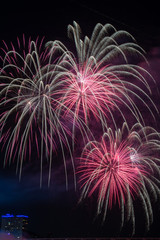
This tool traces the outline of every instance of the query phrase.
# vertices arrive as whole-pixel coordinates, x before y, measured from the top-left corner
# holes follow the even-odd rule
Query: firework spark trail
[[[112,119],[112,121],[116,127],[114,111],[120,113],[124,121],[127,121],[125,113],[122,109],[123,105],[139,123],[144,123],[144,120],[140,110],[134,100],[134,98],[146,107],[154,119],[154,115],[151,109],[147,103],[143,98],[147,98],[154,108],[158,111],[155,106],[150,97],[151,91],[149,85],[143,75],[146,74],[154,81],[149,73],[144,69],[138,66],[137,65],[137,61],[146,61],[143,50],[139,45],[135,43],[135,39],[126,31],[117,31],[112,25],[108,24],[105,25],[97,24],[94,29],[90,40],[86,35],[83,40],[80,38],[81,30],[79,26],[75,21],[73,24],[68,26],[68,35],[74,39],[77,54],[76,56],[63,45],[61,48],[64,53],[61,61],[62,81],[62,97],[63,105],[67,107],[64,111],[64,115],[66,115],[69,109],[76,113],[74,115],[77,119],[81,117],[87,125],[89,121],[92,117],[100,120],[104,129],[107,126],[108,120]],[[51,41],[47,44],[52,48],[53,44]],[[141,83],[142,87],[137,86]]]
[[[49,171],[48,184],[50,181],[53,152],[55,152],[58,143],[60,144],[62,151],[66,176],[66,186],[68,185],[67,174],[67,168],[65,160],[64,145],[68,148],[73,165],[72,155],[68,139],[70,131],[63,121],[59,114],[59,110],[62,104],[59,100],[59,95],[58,91],[59,87],[57,61],[58,63],[57,52],[58,48],[55,43],[55,49],[50,53],[47,48],[43,52],[42,49],[43,39],[38,45],[38,38],[35,42],[30,39],[25,50],[26,39],[23,36],[23,43],[21,47],[20,40],[17,38],[18,45],[21,49],[22,54],[16,51],[12,43],[12,50],[9,50],[7,46],[3,49],[5,55],[4,59],[2,58],[4,66],[1,70],[0,82],[0,92],[1,98],[0,105],[2,109],[0,119],[1,141],[6,148],[6,151],[4,165],[8,158],[10,162],[18,156],[17,169],[20,168],[20,177],[21,175],[23,162],[26,157],[31,158],[32,149],[35,147],[37,150],[37,154],[41,161],[41,176],[40,183],[42,186],[42,170],[44,153],[50,164]],[[13,126],[6,131],[6,127],[8,124]],[[12,123],[11,119],[15,119]]]
[[[149,73],[142,68],[133,63],[145,59],[143,49],[137,44],[134,39],[128,32],[122,31],[118,31],[110,24],[103,25],[97,24],[94,29],[90,39],[86,35],[82,41],[80,34],[81,30],[78,24],[74,21],[73,26],[68,25],[68,35],[73,37],[76,49],[77,56],[70,52],[62,42],[58,41],[54,41],[48,42],[44,51],[42,51],[43,45],[43,39],[38,43],[38,38],[35,42],[29,39],[28,44],[23,35],[23,44],[17,37],[17,42],[20,53],[16,51],[16,47],[11,43],[12,49],[10,50],[4,41],[5,46],[2,50],[6,56],[2,58],[4,66],[1,70],[1,76],[0,91],[2,112],[0,118],[1,141],[6,148],[6,153],[5,160],[15,159],[18,155],[17,169],[20,165],[20,176],[23,162],[26,157],[31,157],[33,147],[36,147],[38,156],[41,160],[41,183],[42,181],[42,172],[43,160],[44,154],[47,159],[49,154],[50,169],[51,169],[52,157],[57,145],[57,138],[61,147],[66,175],[66,186],[67,184],[67,169],[65,158],[64,145],[68,147],[71,158],[72,164],[74,172],[74,165],[70,146],[67,135],[71,135],[72,141],[72,149],[74,149],[75,133],[76,127],[79,127],[84,143],[90,134],[94,138],[89,128],[89,123],[93,118],[101,122],[103,130],[107,130],[109,120],[117,128],[117,123],[115,118],[115,114],[120,114],[123,120],[127,121],[126,115],[123,109],[127,108],[137,122],[145,123],[141,111],[137,106],[135,99],[144,105],[154,117],[149,105],[143,98],[147,99],[156,109],[156,107],[149,96],[151,92],[148,82],[144,79],[143,72],[153,80]],[[6,130],[6,126],[14,116],[14,126]],[[65,123],[69,120],[72,124],[72,131]],[[51,177],[49,172],[49,182]],[[142,86],[140,88],[137,82]]]
[[[96,196],[97,200],[97,215],[103,215],[103,222],[106,218],[107,210],[110,209],[117,204],[121,210],[121,226],[123,227],[125,221],[131,221],[133,226],[133,230],[132,234],[134,234],[135,229],[135,220],[134,199],[139,198],[143,208],[145,217],[145,226],[148,231],[153,220],[152,204],[160,197],[160,193],[159,189],[160,183],[159,179],[160,175],[160,162],[159,158],[160,150],[160,134],[150,127],[143,127],[139,124],[135,124],[129,131],[129,129],[126,123],[124,123],[122,129],[115,130],[115,132],[109,128],[107,132],[102,137],[101,142],[91,141],[85,146],[81,157],[78,171],[80,187],[82,188],[81,201],[87,197]]]

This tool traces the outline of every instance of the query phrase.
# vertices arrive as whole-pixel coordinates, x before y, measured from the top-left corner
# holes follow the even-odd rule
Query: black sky
[[[143,4],[139,2],[133,1],[124,2],[120,1],[85,1],[68,0],[64,1],[36,1],[6,2],[1,6],[0,19],[0,45],[3,39],[9,44],[10,41],[16,42],[16,38],[25,34],[26,38],[31,36],[35,39],[38,35],[41,37],[45,36],[46,41],[58,39],[67,44],[69,43],[67,36],[67,25],[72,24],[73,20],[79,23],[85,35],[90,35],[95,25],[99,22],[103,24],[110,23],[114,25],[118,30],[122,29],[131,33],[136,39],[138,43],[147,51],[148,55],[155,48],[160,48],[160,17],[158,13],[159,7],[158,1],[157,5],[152,1],[147,1]],[[68,192],[66,191],[63,177],[64,173],[62,168],[58,167],[54,172],[51,184],[49,188],[47,186],[47,167],[44,171],[44,180],[42,188],[39,187],[39,164],[35,168],[34,162],[26,164],[23,172],[21,181],[19,183],[18,175],[15,174],[15,166],[13,165],[4,169],[1,167],[0,174],[0,213],[4,214],[8,212],[15,214],[28,214],[30,219],[29,228],[32,231],[42,235],[52,232],[55,237],[103,237],[112,236],[113,233],[118,236],[118,223],[116,228],[116,224],[110,220],[105,227],[101,227],[99,223],[91,221],[91,215],[93,215],[88,208],[87,202],[84,206],[77,205],[79,193],[75,191],[71,182]],[[160,236],[159,230],[160,218],[158,212],[155,221],[148,236]],[[153,63],[157,77],[159,72],[157,65]],[[143,231],[139,231],[139,235],[143,235]],[[3,161],[3,153],[0,160]],[[127,230],[123,234],[128,234]]]

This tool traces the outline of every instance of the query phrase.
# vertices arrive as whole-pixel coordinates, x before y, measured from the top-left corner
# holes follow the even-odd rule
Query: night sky
[[[79,23],[84,34],[90,36],[95,25],[99,22],[103,24],[107,23],[111,23],[119,30],[125,30],[132,34],[136,39],[139,45],[143,47],[147,52],[147,56],[152,68],[152,72],[158,83],[160,75],[160,29],[159,4],[155,5],[154,1],[146,1],[142,6],[140,2],[131,1],[118,3],[115,1],[90,1],[66,0],[65,3],[61,1],[54,2],[42,1],[37,2],[37,4],[30,1],[22,1],[16,4],[7,2],[1,7],[0,18],[0,45],[3,39],[7,44],[16,42],[17,35],[20,39],[24,33],[26,38],[30,36],[34,39],[38,36],[42,37],[45,36],[46,41],[58,39],[66,44],[70,45],[71,43],[67,36],[67,25],[72,24],[73,20]],[[56,237],[96,237],[125,236],[129,236],[129,229],[126,228],[122,233],[119,233],[118,216],[114,219],[109,212],[109,220],[102,227],[97,220],[93,221],[94,217],[93,209],[95,203],[91,206],[87,201],[83,204],[78,204],[79,194],[79,190],[74,191],[72,175],[69,180],[69,188],[66,192],[63,163],[60,154],[56,158],[55,164],[53,164],[52,177],[50,187],[47,186],[48,167],[44,165],[42,189],[39,184],[40,172],[40,165],[38,160],[25,161],[21,181],[16,173],[16,164],[7,165],[3,170],[3,162],[4,154],[2,150],[0,161],[1,159],[0,178],[0,214],[10,213],[29,215],[29,231],[36,233],[41,236],[46,236],[50,233]],[[160,219],[158,211],[155,211],[155,219],[150,231],[147,236],[160,236],[159,228],[160,224]],[[138,231],[137,236],[144,236],[143,227]],[[116,208],[113,214],[116,217]],[[156,98],[157,104],[159,103]],[[59,159],[60,163],[57,163]]]

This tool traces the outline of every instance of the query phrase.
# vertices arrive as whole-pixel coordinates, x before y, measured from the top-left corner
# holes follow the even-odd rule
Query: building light
[[[14,215],[8,214],[0,216],[3,218],[9,218],[14,217]]]
[[[16,217],[23,218],[28,218],[28,216],[24,215],[16,215]]]

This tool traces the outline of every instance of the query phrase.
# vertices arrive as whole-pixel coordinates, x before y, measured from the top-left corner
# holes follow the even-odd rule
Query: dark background
[[[160,25],[159,4],[152,1],[145,1],[144,3],[133,1],[124,2],[120,1],[72,1],[66,0],[65,2],[61,1],[41,1],[37,2],[33,1],[6,2],[1,4],[0,19],[0,46],[3,39],[8,45],[11,40],[14,44],[18,35],[20,39],[24,33],[26,38],[30,36],[35,40],[37,36],[41,37],[45,36],[46,41],[58,39],[69,45],[70,41],[67,37],[67,25],[72,24],[73,20],[79,23],[84,34],[90,36],[95,25],[99,22],[103,24],[107,23],[111,23],[119,30],[125,30],[132,34],[136,39],[139,45],[143,47],[147,52],[147,56],[153,68],[153,74],[159,84],[160,34]],[[51,235],[57,237],[96,237],[119,236],[129,236],[129,230],[127,226],[121,234],[119,232],[119,216],[116,217],[116,208],[113,213],[114,219],[110,215],[108,222],[102,227],[98,221],[93,222],[94,213],[92,211],[93,206],[89,206],[87,202],[83,205],[78,205],[79,192],[74,190],[72,180],[70,181],[69,190],[66,192],[63,166],[58,165],[53,169],[52,180],[49,189],[47,186],[47,179],[48,169],[44,167],[43,182],[42,188],[39,187],[39,161],[25,162],[21,182],[15,172],[15,164],[8,166],[3,169],[3,160],[4,156],[2,151],[1,156],[0,185],[0,214],[10,213],[17,214],[24,214],[29,216],[29,231],[34,232],[41,236]],[[144,233],[143,223],[136,236],[160,236],[159,228],[160,222],[158,206],[155,206],[154,212],[154,222],[149,233]]]

